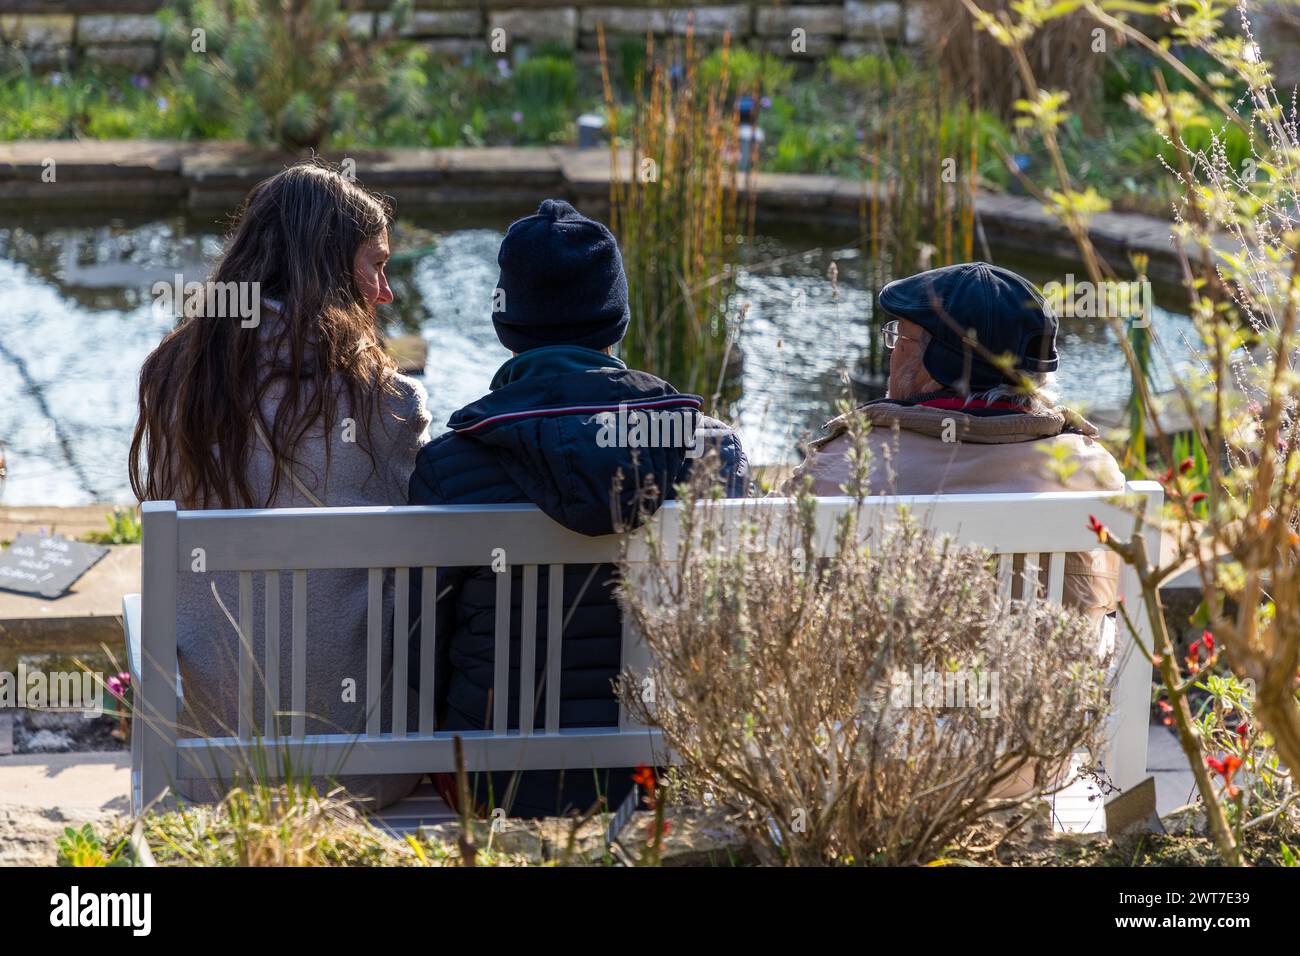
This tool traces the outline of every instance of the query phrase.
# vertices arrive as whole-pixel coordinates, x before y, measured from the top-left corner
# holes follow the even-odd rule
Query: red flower
[[[1104,525],[1095,516],[1090,514],[1088,528],[1095,534],[1101,543],[1105,543],[1108,538],[1108,531]]]
[[[1191,457],[1186,457],[1180,464],[1179,468],[1180,474],[1187,474],[1194,466],[1194,459]]]
[[[645,765],[639,765],[632,777],[634,783],[645,788],[653,794],[656,782],[655,776],[653,770]]]
[[[1249,733],[1249,723],[1243,720],[1236,729],[1237,735],[1243,739],[1247,737]]]
[[[1194,505],[1207,499],[1208,495],[1204,492],[1196,492],[1190,496],[1188,500],[1190,504]]]
[[[1215,640],[1213,635],[1210,631],[1206,630],[1199,639],[1193,641],[1189,646],[1189,654],[1185,661],[1188,667],[1193,673],[1200,672],[1200,652],[1203,645],[1206,653],[1207,663],[1214,657],[1215,645]]]
[[[1231,782],[1233,777],[1242,764],[1241,758],[1229,753],[1221,760],[1211,757],[1206,757],[1206,764],[1220,776],[1224,779],[1226,785],[1226,793],[1230,799],[1236,799],[1240,793],[1240,789]]]

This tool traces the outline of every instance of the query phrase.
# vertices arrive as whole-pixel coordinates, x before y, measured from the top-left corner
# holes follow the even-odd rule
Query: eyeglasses
[[[890,350],[894,349],[899,339],[906,339],[910,341],[919,342],[919,340],[906,336],[901,335],[899,331],[900,325],[899,320],[892,320],[883,324],[880,328],[880,332],[883,345],[886,350]]]

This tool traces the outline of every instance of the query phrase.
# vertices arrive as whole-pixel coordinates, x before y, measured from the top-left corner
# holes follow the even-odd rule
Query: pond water
[[[0,224],[0,440],[7,450],[9,478],[2,491],[5,505],[133,501],[126,475],[126,456],[136,412],[136,379],[143,360],[175,320],[155,307],[150,289],[156,281],[203,280],[221,249],[221,224],[178,213],[115,218],[83,216],[81,222],[46,215],[11,218]],[[863,289],[862,262],[850,232],[769,229],[748,247],[737,300],[749,304],[741,340],[745,356],[743,394],[736,415],[751,462],[795,461],[798,437],[821,426],[845,392],[845,376],[869,345],[868,325],[872,304]],[[484,392],[495,368],[509,356],[495,338],[488,309],[497,277],[496,250],[512,214],[478,211],[426,221],[402,221],[395,231],[390,279],[398,301],[382,311],[390,331],[421,334],[430,345],[425,383],[437,435],[451,412]],[[1129,387],[1123,356],[1104,321],[1064,319],[1058,347],[1062,357],[1061,389],[1068,403],[1084,408],[1124,403]],[[1178,365],[1186,364],[1188,323],[1184,316],[1156,307],[1153,326]],[[1042,283],[1082,270],[1072,263],[1026,263],[998,254],[992,257]],[[839,274],[834,285],[827,276],[833,261]]]

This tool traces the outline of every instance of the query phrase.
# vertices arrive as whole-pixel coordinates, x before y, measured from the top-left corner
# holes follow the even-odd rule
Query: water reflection
[[[124,463],[136,409],[136,379],[142,361],[175,320],[154,307],[150,289],[156,281],[172,283],[179,272],[189,281],[205,279],[222,245],[220,224],[162,214],[143,221],[117,220],[96,224],[30,220],[0,227],[0,439],[8,447],[9,479],[3,496],[6,504],[66,504],[131,499]],[[736,416],[753,462],[793,461],[798,438],[819,428],[846,392],[845,376],[868,346],[872,303],[864,291],[862,262],[849,234],[803,230],[766,235],[746,249],[746,268],[739,274],[737,306],[747,304],[743,328],[744,392]],[[383,312],[390,330],[423,334],[430,346],[425,380],[436,433],[452,411],[481,394],[497,366],[509,356],[494,337],[489,306],[497,277],[496,252],[510,215],[473,214],[450,222],[401,222],[394,232],[390,281],[398,301]],[[1069,319],[1061,327],[1062,391],[1074,404],[1115,405],[1126,399],[1129,383],[1121,353],[1101,321]],[[1186,318],[1156,309],[1155,328],[1171,352],[1185,357]],[[1007,261],[997,259],[1041,282],[1063,278],[1064,267]],[[839,276],[834,284],[827,277],[832,262]]]

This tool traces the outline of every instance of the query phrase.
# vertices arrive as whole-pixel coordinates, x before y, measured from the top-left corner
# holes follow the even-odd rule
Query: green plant
[[[1127,320],[1130,347],[1135,359],[1135,366],[1130,373],[1132,382],[1127,407],[1129,422],[1129,439],[1120,465],[1132,474],[1140,474],[1145,470],[1147,461],[1147,448],[1146,441],[1148,410],[1146,390],[1144,384],[1149,381],[1152,362],[1150,324],[1135,317]]]
[[[905,56],[886,54],[865,54],[854,57],[831,56],[826,62],[825,68],[828,79],[833,83],[851,90],[868,91],[880,89],[889,90],[898,82],[906,80],[915,70],[913,62]]]
[[[363,867],[386,866],[457,866],[465,863],[460,848],[452,843],[423,836],[396,837],[389,830],[376,827],[356,805],[338,790],[323,795],[303,780],[252,782],[234,789],[216,804],[184,807],[164,812],[147,812],[141,819],[140,835],[158,866],[229,867],[260,866]],[[516,849],[508,853],[492,847],[490,839],[473,849],[476,866],[526,866],[530,861]]]
[[[743,94],[774,94],[786,88],[794,76],[794,65],[777,56],[764,52],[755,52],[743,47],[728,47],[715,50],[700,60],[697,69],[697,81],[708,87],[723,90],[728,97]]]
[[[616,51],[618,70],[618,76],[621,81],[621,91],[630,95],[645,78],[647,52],[644,40],[633,36],[625,36],[618,39]]]
[[[1282,822],[1288,809],[1300,798],[1266,731],[1261,729],[1253,714],[1255,691],[1253,686],[1220,667],[1220,647],[1208,630],[1192,642],[1183,663],[1186,670],[1197,678],[1193,685],[1202,697],[1194,703],[1194,723],[1207,755],[1205,764],[1216,776],[1216,784],[1239,845],[1245,845],[1247,829]],[[1170,705],[1162,700],[1161,708],[1167,722],[1172,722]]]
[[[422,77],[418,66],[422,56],[396,40],[409,9],[409,0],[398,0],[389,12],[386,29],[377,37],[357,36],[349,19],[350,9],[340,0],[302,0],[286,6],[277,0],[174,0],[160,15],[164,23],[168,70],[174,82],[191,96],[198,110],[226,118],[248,140],[296,149],[323,145],[363,114],[369,122],[383,122],[415,106]]]
[[[108,531],[90,532],[82,536],[82,540],[91,543],[114,545],[139,544],[142,539],[142,526],[136,508],[128,506],[117,506],[106,516]]]
[[[63,867],[97,867],[130,866],[131,862],[125,851],[129,843],[125,838],[106,846],[105,842],[88,822],[79,829],[68,827],[56,838],[57,856],[57,865]]]
[[[576,71],[572,58],[565,59],[552,56],[535,56],[518,65],[513,76],[513,88],[516,106],[528,138],[545,140],[556,132],[565,129],[570,121],[578,84]]]
[[[1189,495],[1199,499],[1192,507],[1196,517],[1203,519],[1208,516],[1208,496],[1212,479],[1211,470],[1204,446],[1198,435],[1193,432],[1184,432],[1174,436],[1172,443],[1173,460],[1179,463],[1179,468],[1184,469],[1184,479]]]

